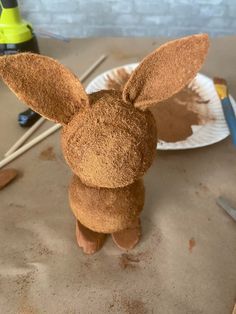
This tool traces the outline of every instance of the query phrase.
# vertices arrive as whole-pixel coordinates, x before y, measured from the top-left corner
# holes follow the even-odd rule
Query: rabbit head
[[[47,118],[63,125],[62,138],[62,147],[65,158],[74,173],[88,186],[114,188],[127,186],[143,176],[151,164],[155,155],[157,139],[156,125],[153,117],[148,108],[170,97],[181,89],[196,76],[205,58],[208,48],[208,36],[204,34],[199,34],[172,41],[165,44],[146,57],[134,71],[125,86],[123,92],[105,90],[87,95],[78,78],[64,66],[49,57],[28,53],[0,57],[0,75],[13,92],[24,102],[35,111]]]

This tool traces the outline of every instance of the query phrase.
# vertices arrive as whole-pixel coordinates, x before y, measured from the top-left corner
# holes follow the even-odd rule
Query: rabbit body
[[[142,179],[134,182],[134,183],[122,188],[115,188],[111,189],[90,187],[82,183],[78,176],[73,176],[72,180],[69,187],[69,198],[70,206],[76,218],[85,226],[91,230],[100,233],[114,233],[128,228],[133,226],[143,208],[144,202],[144,187]]]
[[[69,199],[71,208],[78,221],[89,229],[99,233],[114,233],[132,227],[136,222],[144,204],[144,182],[140,179],[152,163],[156,151],[157,133],[155,120],[149,110],[142,111],[124,102],[120,92],[110,90],[97,92],[89,95],[89,106],[85,108],[73,118],[71,122],[63,128],[62,137],[62,149],[66,160],[72,170],[75,174],[69,187]]]
[[[65,159],[74,174],[73,178],[69,187],[69,199],[72,210],[76,218],[76,235],[79,246],[83,248],[84,252],[90,254],[95,252],[102,247],[106,233],[112,233],[113,240],[121,248],[130,249],[139,241],[141,230],[139,215],[144,205],[144,189],[142,177],[151,165],[156,154],[157,132],[154,118],[148,108],[170,97],[179,91],[194,78],[204,61],[208,50],[209,43],[207,34],[200,34],[186,37],[166,43],[146,57],[134,71],[127,82],[122,92],[110,90],[105,90],[87,95],[80,81],[72,72],[55,60],[45,56],[28,53],[0,57],[0,76],[20,100],[28,104],[32,109],[51,120],[62,124],[62,148]]]

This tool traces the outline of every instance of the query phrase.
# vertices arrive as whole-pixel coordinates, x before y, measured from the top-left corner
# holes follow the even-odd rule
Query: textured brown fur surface
[[[85,226],[94,231],[104,233],[113,233],[128,228],[133,225],[142,210],[144,203],[144,186],[142,180],[139,180],[134,183],[123,188],[110,189],[104,188],[94,188],[84,185],[78,177],[74,176],[69,187],[69,199],[72,210],[77,219]]]
[[[43,115],[53,121],[64,124],[69,122],[73,115],[86,105],[88,105],[88,98],[80,82],[72,72],[55,60],[45,56],[28,53],[23,53],[10,56],[5,56],[0,58],[0,75],[13,92],[17,95],[19,99],[26,103],[35,111]]]
[[[199,34],[168,42],[146,57],[135,70],[132,74],[123,91],[123,97],[126,102],[134,103],[135,106],[139,108],[144,109],[168,98],[179,91],[196,76],[196,75],[203,63],[207,53],[209,44],[208,36],[205,34]]]
[[[102,246],[105,237],[98,233],[113,233],[113,240],[121,248],[131,248],[138,242],[141,235],[140,225],[133,228],[144,205],[144,187],[141,178],[151,165],[156,151],[157,133],[155,119],[147,108],[175,94],[189,82],[197,73],[204,60],[208,47],[208,37],[204,34],[191,36],[167,43],[146,57],[135,70],[126,84],[123,93],[119,91],[101,91],[87,96],[78,79],[69,70],[53,59],[46,57],[29,53],[0,57],[0,75],[6,83],[22,101],[26,102],[32,109],[49,119],[63,124],[62,141],[62,146],[66,161],[75,174],[69,188],[69,199],[72,210],[77,219],[77,237],[78,243],[86,253],[93,253]]]
[[[122,187],[132,183],[143,176],[152,163],[156,150],[157,135],[155,121],[150,111],[139,111],[129,104],[124,103],[121,97],[121,93],[116,91],[101,91],[94,94],[90,95],[90,106],[76,116],[64,129],[62,140],[62,145],[65,157],[69,165],[85,184],[92,186],[112,188]]]

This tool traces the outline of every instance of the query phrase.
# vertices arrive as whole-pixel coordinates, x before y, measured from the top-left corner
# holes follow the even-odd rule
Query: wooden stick
[[[80,78],[79,78],[81,83],[83,83],[94,70],[107,58],[107,55],[102,55],[99,59],[98,58],[96,62],[95,60],[95,63],[91,65],[91,66],[87,71],[83,73],[83,76],[82,74]]]
[[[42,116],[36,123],[34,123],[32,127],[25,132],[23,136],[21,136],[19,140],[6,152],[4,156],[6,157],[10,155],[20,147],[34,132],[38,129],[40,125],[45,122],[45,120]]]
[[[57,124],[55,125],[44,132],[35,138],[31,141],[20,148],[13,153],[9,156],[0,161],[0,168],[1,168],[22,154],[35,145],[40,142],[47,137],[59,129],[62,126],[59,124]]]
[[[232,314],[236,314],[236,304],[235,302],[234,308]]]
[[[35,145],[59,129],[61,126],[60,124],[56,124],[44,132],[42,133],[37,137],[14,152],[10,155],[9,155],[1,161],[0,162],[0,168],[4,167],[5,165],[9,163],[16,158]],[[85,73],[81,76],[80,81],[83,82],[107,57],[106,55],[102,55]],[[43,116],[40,120],[44,120]],[[30,130],[26,131],[29,132],[30,134],[31,136]]]

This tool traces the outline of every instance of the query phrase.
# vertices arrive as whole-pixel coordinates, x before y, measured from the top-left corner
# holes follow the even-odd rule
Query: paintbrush
[[[235,113],[230,100],[229,95],[227,84],[226,80],[225,80],[221,78],[214,78],[214,84],[219,97],[220,98],[224,114],[229,130],[230,131],[233,144],[236,146],[236,118]]]

